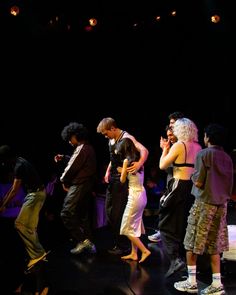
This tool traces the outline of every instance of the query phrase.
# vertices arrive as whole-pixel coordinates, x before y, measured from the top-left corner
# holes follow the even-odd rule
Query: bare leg
[[[129,255],[123,256],[122,255],[121,259],[129,260],[128,259],[137,261],[138,260],[137,251],[137,247],[131,240],[131,247],[132,245],[131,253]]]
[[[139,263],[142,263],[151,253],[144,245],[140,239],[141,238],[129,236],[128,237],[131,241],[136,247],[137,248],[142,252],[141,259],[140,258]],[[137,256],[137,253],[136,254]]]
[[[220,255],[218,254],[214,254],[216,255],[212,255],[210,256],[211,264],[212,273],[220,273],[221,269],[220,271]]]
[[[197,255],[195,254],[191,251],[187,251],[186,254],[187,265],[191,266],[195,266],[197,261]]]

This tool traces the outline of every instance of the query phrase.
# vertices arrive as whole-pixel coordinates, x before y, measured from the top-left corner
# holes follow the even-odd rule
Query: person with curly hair
[[[70,143],[75,148],[71,157],[60,155],[55,155],[55,162],[62,161],[67,164],[60,178],[64,189],[67,193],[63,205],[63,207],[60,214],[64,225],[67,229],[72,237],[77,243],[75,247],[69,251],[73,254],[79,254],[83,252],[96,253],[96,248],[93,242],[91,215],[91,203],[93,199],[93,192],[96,179],[96,157],[94,148],[89,142],[89,136],[87,128],[82,124],[75,122],[71,122],[63,128],[61,135],[62,139]]]

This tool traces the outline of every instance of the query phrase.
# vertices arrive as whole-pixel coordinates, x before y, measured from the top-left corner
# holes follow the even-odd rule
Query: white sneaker
[[[225,293],[224,286],[222,285],[218,286],[220,287],[215,287],[211,285],[206,288],[202,290],[200,294],[203,295],[224,295]]]
[[[160,242],[161,240],[160,231],[156,231],[153,235],[149,235],[148,238],[150,241],[155,242]]]
[[[179,291],[185,292],[189,293],[194,294],[198,293],[198,289],[197,284],[190,284],[188,280],[183,281],[175,282],[174,285],[175,289],[177,289]]]

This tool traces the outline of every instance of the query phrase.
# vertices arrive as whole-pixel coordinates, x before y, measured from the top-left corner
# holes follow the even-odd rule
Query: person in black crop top
[[[194,171],[193,164],[196,156],[201,147],[198,142],[198,130],[194,122],[187,118],[181,118],[176,121],[173,128],[174,135],[179,139],[170,147],[169,142],[163,143],[163,149],[159,164],[160,169],[166,170],[169,167],[173,166],[173,177],[168,182],[166,191],[160,200],[159,223],[159,227],[161,235],[161,239],[163,243],[166,253],[170,260],[170,266],[165,276],[168,277],[172,275],[184,267],[184,263],[181,258],[185,256],[183,245],[183,242],[189,210],[194,200],[194,198],[191,192],[192,185],[191,176]]]

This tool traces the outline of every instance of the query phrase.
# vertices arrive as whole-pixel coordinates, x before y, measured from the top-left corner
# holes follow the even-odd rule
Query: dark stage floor
[[[119,256],[115,256],[107,253],[107,249],[111,247],[111,236],[109,230],[106,226],[97,228],[95,232],[95,241],[97,248],[97,253],[78,256],[70,254],[70,249],[74,247],[73,242],[68,238],[61,225],[53,225],[49,223],[43,226],[40,233],[42,242],[52,251],[48,256],[48,262],[39,263],[37,268],[30,274],[26,275],[24,273],[25,261],[23,256],[24,250],[12,226],[14,223],[5,220],[1,220],[1,261],[0,259],[1,275],[0,294],[4,295],[13,294],[20,294],[29,295],[33,294],[42,295],[48,294],[53,295],[66,294],[89,295],[166,295],[179,294],[183,293],[175,290],[173,286],[174,282],[185,278],[186,272],[180,272],[165,280],[164,275],[168,267],[168,263],[162,251],[162,247],[161,243],[150,243],[146,237],[153,232],[152,227],[156,216],[146,216],[144,219],[146,230],[146,236],[143,237],[143,241],[147,243],[153,254],[142,264],[132,261],[122,261]],[[236,264],[235,260],[222,263],[223,282],[228,295],[236,294],[236,284],[235,280]],[[207,286],[211,280],[211,275],[208,257],[200,257],[198,264],[198,275],[199,291]],[[229,208],[228,224],[236,224],[236,210],[233,206]]]

